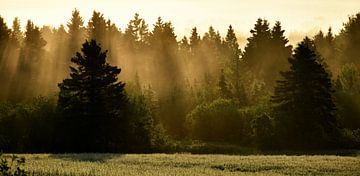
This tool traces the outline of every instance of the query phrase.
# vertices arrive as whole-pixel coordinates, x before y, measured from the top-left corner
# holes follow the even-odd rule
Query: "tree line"
[[[0,97],[2,101],[0,105],[0,150],[16,152],[70,152],[149,151],[158,150],[175,140],[197,140],[211,142],[220,142],[267,149],[307,149],[352,148],[359,147],[360,141],[359,81],[360,13],[349,17],[339,34],[333,34],[330,27],[326,34],[321,31],[311,38],[307,37],[296,46],[291,46],[279,21],[271,27],[266,19],[259,18],[256,22],[244,50],[239,47],[235,31],[231,25],[223,38],[212,26],[203,36],[199,34],[196,27],[192,29],[189,37],[183,37],[179,42],[171,22],[165,22],[159,17],[151,31],[146,21],[137,14],[129,22],[125,30],[121,30],[101,13],[94,11],[86,27],[79,11],[75,9],[67,25],[56,28],[47,26],[39,27],[29,20],[24,31],[21,31],[19,19],[15,18],[11,29],[5,24],[4,19],[0,17]]]

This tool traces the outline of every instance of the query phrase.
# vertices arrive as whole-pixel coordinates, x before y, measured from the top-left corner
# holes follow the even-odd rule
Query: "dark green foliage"
[[[38,152],[51,151],[51,147],[53,140],[53,129],[54,121],[57,115],[55,111],[56,106],[55,102],[53,98],[38,97],[27,103],[21,104],[16,104],[4,102],[0,104],[0,150],[8,152]]]
[[[253,141],[255,145],[256,146],[260,148],[268,148],[272,147],[273,143],[274,136],[273,131],[274,133],[274,127],[272,123],[273,121],[267,114],[263,114],[263,115],[257,117],[252,120],[251,123],[252,134],[254,139]]]
[[[280,22],[276,22],[273,28],[270,29],[268,21],[263,19],[258,19],[253,29],[250,31],[252,35],[248,40],[247,44],[242,55],[242,58],[256,77],[258,79],[265,82],[267,90],[271,90],[274,84],[276,79],[280,76],[278,75],[279,71],[284,70],[287,66],[287,58],[291,55],[291,51],[292,47],[288,44],[288,40],[284,35],[284,31],[281,27]]]
[[[229,79],[231,84],[233,97],[234,98],[243,106],[248,104],[248,101],[246,95],[245,89],[243,83],[245,82],[243,81],[244,77],[243,74],[245,73],[244,64],[240,58],[241,54],[241,50],[240,50],[234,30],[230,24],[224,43],[223,41],[224,47],[223,55],[225,56],[225,65],[228,70],[230,79]],[[223,71],[221,74],[224,75]]]
[[[277,135],[280,141],[280,145],[284,147],[303,148],[315,148],[330,147],[335,142],[336,134],[336,126],[337,122],[335,116],[335,105],[332,96],[333,90],[329,73],[325,69],[320,56],[316,52],[313,41],[306,37],[298,46],[289,61],[291,65],[290,70],[285,72],[281,72],[283,79],[277,82],[275,89],[274,96],[272,96],[272,102],[279,104],[275,109],[277,114],[275,117],[276,127],[278,131]]]
[[[106,52],[102,52],[100,47],[94,40],[83,43],[82,54],[78,53],[72,59],[74,66],[70,67],[71,70],[70,77],[59,84],[60,91],[59,96],[58,105],[64,116],[63,123],[61,128],[65,128],[65,136],[61,137],[65,149],[79,151],[105,151],[111,148],[113,143],[121,142],[119,138],[122,130],[121,126],[128,122],[124,113],[127,100],[124,90],[125,83],[119,82],[117,76],[122,70],[116,67],[110,66],[106,61]]]
[[[335,94],[337,106],[340,117],[340,121],[342,126],[353,130],[360,129],[360,74],[358,68],[353,64],[346,64],[342,66],[336,81],[336,92]]]
[[[160,96],[159,103],[160,107],[159,110],[159,114],[163,125],[168,134],[172,136],[173,138],[178,139],[184,138],[186,136],[185,121],[185,117],[187,113],[189,110],[189,105],[185,98],[185,90],[177,86],[174,86],[173,88],[169,90],[168,94],[161,97]]]
[[[207,103],[199,105],[189,114],[187,116],[187,126],[189,129],[192,139],[202,140],[207,141],[217,141],[238,142],[242,140],[243,135],[243,131],[244,119],[241,119],[236,104],[231,100],[222,99],[218,99],[209,104]]]

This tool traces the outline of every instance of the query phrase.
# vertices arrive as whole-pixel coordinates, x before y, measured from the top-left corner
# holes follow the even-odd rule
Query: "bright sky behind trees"
[[[249,31],[259,17],[268,19],[272,26],[276,20],[280,20],[291,41],[297,35],[307,33],[312,34],[316,32],[320,29],[325,30],[331,25],[335,33],[339,32],[343,22],[347,21],[348,16],[356,14],[360,8],[360,0],[220,0],[123,0],[17,0],[0,0],[0,15],[4,17],[9,27],[14,17],[18,16],[21,20],[23,27],[28,19],[32,19],[36,25],[51,25],[56,27],[62,24],[66,24],[70,18],[72,10],[76,8],[78,9],[86,22],[92,14],[93,9],[102,12],[106,18],[110,18],[114,22],[123,30],[130,19],[133,17],[134,13],[139,13],[148,23],[153,24],[159,15],[166,21],[171,20],[175,28],[176,33],[180,38],[184,35],[189,35],[192,27],[197,26],[201,35],[207,31],[210,24],[223,35],[226,31],[229,24],[232,24],[236,32],[241,35],[245,36],[249,36]]]

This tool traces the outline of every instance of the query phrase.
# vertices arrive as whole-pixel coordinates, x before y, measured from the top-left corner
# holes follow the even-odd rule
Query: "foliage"
[[[53,128],[54,120],[57,115],[55,110],[56,104],[52,97],[37,97],[27,103],[19,104],[15,104],[7,102],[0,103],[0,111],[1,116],[0,121],[0,149],[7,152],[39,152],[50,151],[53,137]]]
[[[239,113],[237,109],[237,105],[231,100],[223,99],[219,99],[209,103],[202,104],[196,107],[191,113],[187,115],[186,120],[187,126],[189,129],[192,139],[195,139],[207,141],[223,141],[236,142],[240,141],[243,136],[243,123],[244,119],[239,118]]]
[[[121,72],[121,69],[109,65],[106,61],[106,52],[102,52],[100,46],[93,40],[89,42],[87,40],[83,45],[82,54],[78,53],[71,59],[75,66],[70,67],[71,70],[70,77],[58,85],[60,89],[58,103],[59,110],[63,113],[62,125],[56,130],[66,129],[65,136],[60,136],[60,143],[64,146],[62,150],[89,151],[105,151],[110,149],[114,150],[113,145],[118,144],[121,140],[122,126],[128,122],[124,113],[127,100],[124,90],[125,84],[118,81],[117,75]]]
[[[298,46],[289,61],[291,65],[290,70],[285,72],[281,72],[283,79],[277,82],[272,102],[278,104],[275,110],[277,114],[275,117],[279,140],[282,140],[281,146],[300,148],[321,148],[334,144],[337,137],[337,122],[335,116],[335,105],[332,96],[333,90],[329,74],[322,63],[319,55],[317,55],[314,44],[309,38],[305,38]]]

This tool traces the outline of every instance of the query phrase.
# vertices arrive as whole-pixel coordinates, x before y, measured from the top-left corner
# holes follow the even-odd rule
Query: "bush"
[[[186,117],[186,123],[190,133],[191,138],[200,140],[209,141],[219,141],[238,142],[242,139],[243,135],[243,131],[244,119],[240,118],[236,103],[234,101],[225,99],[218,99],[209,104],[205,103],[198,106]]]
[[[56,104],[53,98],[47,97],[37,97],[27,103],[19,104],[15,104],[6,102],[0,103],[0,149],[7,152],[40,152],[49,151],[51,146],[52,141],[53,129],[53,120],[56,115],[55,108]]]

